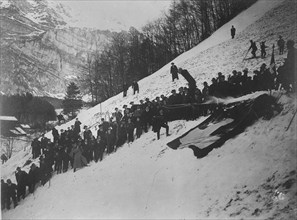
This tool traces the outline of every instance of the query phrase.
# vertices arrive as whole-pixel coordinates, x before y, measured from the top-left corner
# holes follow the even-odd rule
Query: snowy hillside
[[[293,219],[297,216],[296,207],[297,180],[296,175],[296,128],[297,122],[295,117],[290,128],[286,131],[296,109],[296,94],[289,95],[274,91],[272,95],[279,98],[278,102],[283,105],[283,111],[270,120],[260,119],[235,138],[228,140],[221,148],[213,150],[206,158],[197,159],[190,148],[173,150],[165,145],[206,119],[202,117],[195,121],[176,121],[169,123],[171,136],[165,137],[165,131],[161,130],[161,139],[156,141],[156,134],[151,131],[143,135],[130,145],[126,144],[101,162],[82,169],[74,173],[70,171],[64,174],[54,176],[49,186],[39,187],[33,195],[31,194],[14,209],[2,213],[3,219],[113,219],[117,218],[126,219],[190,219],[224,219]],[[197,85],[201,89],[203,81],[208,81],[220,71],[227,76],[233,69],[241,70],[247,66],[250,74],[264,62],[269,65],[272,45],[280,34],[286,39],[296,40],[296,2],[291,0],[275,1],[260,0],[251,7],[233,19],[196,47],[176,58],[173,62],[189,71],[197,81]],[[103,113],[112,113],[115,107],[120,107],[133,101],[137,103],[147,97],[152,99],[162,94],[168,95],[171,90],[187,84],[183,78],[172,83],[168,64],[154,74],[140,81],[140,93],[134,96],[128,90],[128,97],[124,98],[120,94],[78,115],[79,120],[85,125],[91,126],[94,131]],[[30,147],[17,154],[1,167],[2,179],[10,178],[15,182],[14,174],[15,168],[24,164],[31,156]],[[242,61],[251,39],[265,42],[269,47],[267,58]],[[230,26],[234,24],[238,31],[234,40],[230,36]],[[276,52],[277,66],[281,63],[286,55],[279,56]],[[75,122],[71,122],[57,127],[58,130],[67,128]],[[242,100],[247,99],[262,93],[261,92],[240,98]]]
[[[100,51],[108,40],[109,36],[109,32],[92,29],[69,27],[67,23],[71,18],[69,9],[59,2],[47,0],[0,0],[0,20],[1,24],[0,29],[1,32],[0,37],[1,41],[0,46],[1,52],[0,67],[0,91],[5,94],[12,94],[26,92],[30,92],[35,95],[42,96],[50,96],[57,97],[65,94],[68,80],[74,80],[85,72],[85,68],[87,56],[95,51]]]

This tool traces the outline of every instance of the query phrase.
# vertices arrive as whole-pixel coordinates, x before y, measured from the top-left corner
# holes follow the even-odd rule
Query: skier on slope
[[[260,43],[261,53],[261,58],[265,58],[266,56],[266,50],[267,46],[265,45],[265,41],[264,41]]]
[[[256,58],[256,52],[258,48],[257,49],[256,42],[252,40],[250,40],[251,45],[250,46],[248,50],[248,52],[251,48],[252,50],[251,52],[253,56],[252,58]]]

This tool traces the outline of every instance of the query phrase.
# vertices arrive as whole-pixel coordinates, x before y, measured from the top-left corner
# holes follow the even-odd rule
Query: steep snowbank
[[[34,195],[30,195],[15,209],[3,212],[3,219],[32,219],[119,218],[133,219],[170,218],[237,218],[292,219],[296,212],[296,163],[296,116],[289,130],[286,129],[296,109],[296,95],[282,95],[278,101],[285,107],[280,114],[268,121],[261,119],[235,138],[228,141],[220,148],[214,150],[206,157],[199,160],[195,158],[191,149],[171,150],[166,144],[201,122],[204,118],[193,121],[177,121],[169,123],[171,136],[166,137],[162,129],[160,140],[156,140],[156,135],[150,131],[130,145],[126,144],[115,153],[107,157],[100,163],[94,164],[74,173],[70,171],[61,175],[56,175],[52,178],[50,186],[39,187]],[[254,70],[263,62],[269,63],[270,57],[242,62],[243,55],[250,39],[265,39],[267,45],[272,46],[280,33],[286,38],[294,36],[296,25],[294,20],[296,9],[294,1],[270,1],[262,0],[232,20],[230,24],[242,24],[242,30],[234,40],[229,39],[229,24],[223,27],[213,36],[220,35],[222,38],[211,38],[174,60],[176,64],[189,70],[197,80],[199,88],[204,80],[209,80],[220,71],[227,75],[234,69],[240,70],[244,67]],[[172,84],[168,64],[153,75],[140,81],[140,94],[133,96],[128,93],[128,97],[124,98],[120,94],[89,110],[81,113],[78,117],[84,124],[94,127],[104,113],[113,111],[116,106],[120,107],[132,101],[137,102],[145,97],[154,98],[162,94],[167,95],[170,91],[186,84],[184,78]],[[29,150],[17,154],[1,168],[3,178],[11,177],[14,181],[13,172],[18,165],[22,165],[30,156]],[[66,128],[74,123],[73,121],[57,128]],[[284,58],[275,54],[278,63]],[[235,100],[253,97],[255,93]],[[280,96],[276,91],[273,96]]]

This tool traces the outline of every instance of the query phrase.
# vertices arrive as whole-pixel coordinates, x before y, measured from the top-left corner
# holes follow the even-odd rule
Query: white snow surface
[[[194,121],[175,121],[169,123],[171,136],[165,137],[165,131],[161,129],[161,139],[156,141],[156,134],[150,131],[142,136],[131,144],[125,144],[117,152],[105,157],[102,162],[94,163],[74,173],[70,170],[66,173],[53,176],[49,185],[38,187],[34,195],[30,194],[14,209],[2,212],[2,219],[169,219],[230,219],[245,219],[293,219],[296,214],[296,157],[296,116],[292,122],[290,128],[286,131],[296,109],[296,94],[289,95],[274,91],[272,95],[279,98],[278,102],[283,105],[283,111],[270,120],[260,119],[238,136],[229,140],[220,149],[215,149],[202,159],[195,158],[191,149],[187,148],[172,150],[165,145],[206,119],[202,117]],[[201,89],[202,81],[208,81],[220,71],[229,75],[233,69],[240,70],[247,67],[251,72],[263,63],[269,64],[271,51],[266,59],[242,61],[250,39],[265,39],[268,47],[275,43],[280,33],[285,39],[292,38],[296,41],[296,24],[292,19],[296,14],[296,4],[291,0],[277,1],[260,0],[225,25],[196,47],[173,60],[180,67],[188,69]],[[184,79],[171,83],[170,64],[168,64],[154,74],[140,81],[140,93],[134,96],[128,90],[128,97],[123,98],[121,93],[88,110],[82,112],[77,116],[83,125],[89,125],[94,133],[96,126],[105,113],[112,113],[115,107],[120,107],[133,101],[137,103],[147,97],[151,99],[162,94],[169,95],[172,89],[176,89],[187,84]],[[17,166],[22,166],[31,156],[30,147],[15,155],[1,167],[1,175],[3,179],[11,178],[15,183],[14,172]],[[216,102],[228,103],[257,97],[266,92],[258,92],[235,99],[217,99]],[[232,24],[237,28],[236,39],[230,40],[230,28]],[[285,56],[275,53],[276,64],[280,64]],[[75,122],[71,121],[56,128],[65,129]],[[45,135],[52,138],[50,133]],[[29,167],[24,168],[27,172]]]

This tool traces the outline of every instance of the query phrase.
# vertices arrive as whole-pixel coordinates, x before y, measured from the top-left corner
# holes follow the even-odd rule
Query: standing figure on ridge
[[[176,80],[180,79],[178,77],[178,69],[176,65],[172,62],[171,65],[170,72],[172,75],[172,82],[174,82],[174,79],[178,79]]]
[[[236,30],[232,24],[231,32],[231,36],[233,40],[236,32]]]

